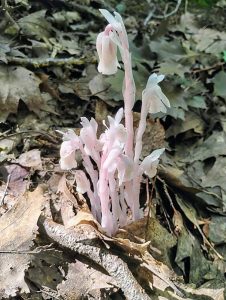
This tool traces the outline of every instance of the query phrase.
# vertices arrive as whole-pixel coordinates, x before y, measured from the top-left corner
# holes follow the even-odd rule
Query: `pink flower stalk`
[[[141,116],[138,128],[134,139],[132,110],[135,100],[135,86],[132,71],[131,55],[129,51],[129,46],[127,34],[121,16],[115,12],[114,16],[106,10],[100,10],[109,23],[103,32],[98,35],[96,44],[99,57],[98,71],[104,74],[108,75],[116,73],[119,66],[117,58],[117,48],[119,49],[122,59],[124,65],[125,75],[123,86],[124,108],[119,109],[114,118],[109,116],[107,125],[104,120],[103,122],[107,129],[97,138],[97,129],[98,125],[94,119],[81,118],[81,122],[82,128],[79,136],[70,131],[64,135],[64,142],[62,143],[60,152],[61,158],[60,162],[61,168],[66,170],[77,167],[75,156],[76,151],[80,151],[86,173],[80,170],[75,170],[75,178],[77,185],[77,191],[81,193],[87,193],[91,203],[91,210],[94,215],[108,234],[111,235],[115,233],[119,226],[125,226],[128,222],[128,209],[130,209],[134,220],[139,219],[142,215],[139,204],[140,184],[144,173],[151,178],[156,175],[160,156],[166,149],[158,149],[154,151],[141,162],[140,158],[142,150],[142,140],[146,125],[146,121],[148,113],[165,112],[170,105],[169,101],[162,91],[158,84],[165,77],[162,75],[153,74],[149,77],[147,85],[142,95],[142,101]],[[125,115],[125,126],[120,122]]]

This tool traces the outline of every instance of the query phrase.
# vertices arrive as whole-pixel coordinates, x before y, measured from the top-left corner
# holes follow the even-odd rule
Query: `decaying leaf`
[[[66,278],[62,283],[58,285],[58,291],[59,295],[63,297],[63,299],[71,300],[76,299],[81,299],[84,297],[92,297],[95,299],[101,299],[102,295],[101,289],[112,290],[117,285],[114,279],[111,277],[83,263],[78,260],[74,263],[69,264],[68,268],[68,272]],[[111,294],[110,290],[107,294]]]
[[[17,201],[19,196],[24,194],[26,190],[27,184],[26,180],[24,179],[29,175],[28,171],[24,168],[16,164],[12,164],[1,167],[0,168],[0,174],[5,184],[2,185],[1,188],[6,189],[6,196],[4,199],[4,204],[6,205],[7,209],[11,208]]]
[[[4,66],[0,65],[0,79],[1,81],[0,98],[1,111],[0,116],[0,121],[4,121],[4,118],[10,113],[16,113],[19,102],[20,99],[25,103],[31,111],[38,112],[43,104],[43,100],[40,91],[39,87],[41,80],[31,71],[23,67],[8,66]]]
[[[46,10],[40,10],[19,19],[19,24],[22,30],[24,35],[28,37],[35,37],[39,40],[45,40],[45,38],[49,38],[51,34],[52,28],[51,24],[46,20]]]
[[[147,120],[147,125],[143,136],[143,140],[142,157],[140,158],[143,158],[150,154],[153,150],[161,148],[164,148],[165,144],[165,132],[164,128],[159,121],[160,120],[154,121],[153,119],[149,118]],[[138,127],[138,126],[140,118],[140,114],[138,113],[134,113],[134,125],[135,131]]]
[[[19,164],[25,167],[33,168],[39,170],[43,169],[42,168],[41,154],[40,150],[37,149],[33,149],[31,150],[21,154],[19,158],[15,161]]]
[[[0,140],[0,162],[2,162],[8,158],[14,158],[14,155],[9,155],[10,152],[19,144],[21,140],[21,136],[19,135],[18,135],[8,138],[7,137],[3,139]],[[4,120],[7,118],[8,114],[8,112],[0,112],[0,119]]]
[[[0,231],[1,235],[0,244],[0,292],[10,296],[15,296],[18,291],[25,292],[30,292],[27,284],[24,280],[25,272],[29,266],[30,258],[30,254],[23,254],[9,253],[16,251],[29,251],[33,244],[32,241],[35,236],[37,229],[37,221],[40,215],[42,205],[44,202],[43,187],[39,185],[34,192],[29,192],[24,196],[20,198],[13,208],[0,217]]]
[[[224,71],[220,71],[213,79],[214,87],[214,94],[223,98],[226,99],[226,88],[225,84],[226,80],[226,73]]]

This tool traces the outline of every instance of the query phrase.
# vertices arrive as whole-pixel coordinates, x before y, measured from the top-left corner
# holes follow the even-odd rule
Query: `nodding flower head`
[[[156,175],[160,157],[163,153],[166,150],[163,148],[155,150],[143,160],[140,166],[140,168],[141,172],[146,174],[147,175],[151,178],[152,178]]]
[[[97,138],[97,131],[98,125],[95,119],[88,120],[86,117],[81,117],[81,122],[82,128],[80,132],[80,137],[82,141],[84,144],[84,149],[86,153],[86,154],[91,156],[94,152],[95,151],[100,151],[101,149],[100,143]]]
[[[146,88],[145,89],[142,94],[142,101],[146,103],[147,103],[149,109],[149,113],[153,113],[152,114],[160,112],[166,113],[167,111],[167,107],[170,107],[170,103],[168,99],[162,91],[161,87],[157,84],[160,82],[164,79],[164,75],[158,75],[155,73],[149,77]]]
[[[97,52],[99,57],[98,71],[103,74],[106,75],[111,75],[116,73],[119,65],[117,57],[117,46],[112,40],[110,36],[110,32],[112,27],[111,25],[108,25],[104,31],[98,34],[97,38],[96,43]]]
[[[69,170],[77,167],[77,162],[75,157],[75,153],[77,149],[78,151],[80,144],[80,140],[78,136],[76,135],[74,131],[69,129],[66,133],[63,133],[63,143],[61,144],[60,153],[60,166],[62,170]]]

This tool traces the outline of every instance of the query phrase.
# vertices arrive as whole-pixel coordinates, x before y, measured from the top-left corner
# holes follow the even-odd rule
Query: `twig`
[[[143,23],[145,27],[147,25],[150,20],[154,15],[154,13],[156,9],[157,8],[155,8],[151,10],[148,15],[145,19]]]
[[[59,300],[62,299],[59,295],[58,297],[57,291],[54,290],[49,288],[50,287],[42,286],[42,290],[41,288],[40,291],[36,291],[36,293],[43,293],[50,297],[50,299],[55,299]]]
[[[88,58],[83,57],[77,58],[72,57],[68,58],[39,58],[41,59],[33,58],[25,58],[13,57],[7,56],[6,58],[9,63],[18,64],[18,65],[27,66],[31,66],[35,68],[46,67],[53,66],[72,65],[83,65],[87,63],[95,63],[96,61],[94,57]]]
[[[6,135],[5,133],[1,134],[0,135],[0,141],[6,139],[7,137],[7,139],[14,136],[18,135],[27,134],[31,134],[33,133],[38,135],[42,135],[46,137],[47,137],[48,140],[55,144],[59,144],[56,138],[52,135],[48,133],[43,131],[33,130],[29,130],[25,131],[22,131],[9,134]]]
[[[207,71],[218,68],[219,67],[221,67],[225,65],[226,63],[224,62],[219,62],[211,66],[205,68],[199,69],[195,69],[190,71],[194,74],[199,73]]]
[[[28,255],[38,254],[44,251],[50,251],[55,250],[55,248],[51,248],[53,244],[51,244],[49,245],[36,247],[34,250],[0,250],[0,254],[22,254],[26,255],[30,254]]]
[[[118,285],[122,290],[127,298],[127,299],[132,300],[149,300],[151,299],[144,291],[135,279],[132,274],[125,262],[105,248],[103,248],[103,244],[101,244],[92,226],[83,224],[83,226],[77,226],[73,228],[66,229],[63,225],[58,224],[47,218],[43,218],[43,220],[40,219],[39,226],[41,231],[44,231],[47,236],[62,246],[72,250],[73,251],[90,259],[104,268],[108,273],[111,276],[115,279]]]
[[[2,197],[0,201],[0,206],[4,204],[4,200],[7,194],[7,190],[9,185],[11,174],[9,174],[7,178],[6,186]]]
[[[182,0],[177,0],[177,2],[176,6],[174,10],[167,14],[161,15],[157,15],[153,14],[153,17],[157,19],[165,19],[171,16],[177,12],[182,2]]]

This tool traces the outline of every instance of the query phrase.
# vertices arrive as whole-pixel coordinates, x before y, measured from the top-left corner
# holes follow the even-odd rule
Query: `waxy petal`
[[[164,75],[158,75],[155,73],[149,77],[146,88],[145,89],[142,94],[142,101],[146,103],[147,103],[148,111],[153,114],[160,112],[166,113],[167,111],[167,107],[170,107],[170,103],[168,99],[162,91],[160,86],[157,84],[160,82],[164,79]]]
[[[89,121],[86,117],[82,117],[81,120],[82,129],[80,131],[80,135],[81,139],[85,146],[84,149],[87,155],[92,155],[94,151],[100,151],[101,149],[100,143],[97,138],[97,129],[98,125],[96,121],[93,118]]]
[[[115,16],[115,18],[108,10],[104,9],[99,9],[101,13],[105,18],[108,22],[110,24],[111,24],[116,31],[121,30],[121,21],[119,17],[117,16],[121,16],[118,13],[114,12]]]
[[[143,160],[140,166],[140,170],[150,177],[151,178],[152,178],[156,175],[157,171],[157,167],[159,162],[160,155],[161,156],[165,150],[164,148],[155,150],[148,156]]]
[[[113,149],[109,152],[108,156],[105,161],[103,165],[103,168],[108,169],[109,172],[114,172],[117,166],[117,159],[122,152],[122,149],[120,147],[116,147],[118,148]]]
[[[98,71],[103,74],[106,75],[111,75],[116,73],[117,71],[118,65],[119,65],[117,57],[117,46],[111,39],[109,35],[105,34],[105,32],[101,32],[97,37],[96,45],[99,58]]]
[[[90,183],[85,174],[82,170],[79,170],[75,172],[76,188],[77,192],[81,193],[82,194],[86,193],[90,188]]]
[[[65,141],[61,144],[60,153],[60,166],[62,170],[69,170],[77,167],[77,163],[75,157],[75,150],[76,150],[72,142],[70,141]]]
[[[117,167],[118,173],[119,185],[120,187],[122,183],[125,182],[132,180],[132,179],[134,175],[134,164],[133,160],[128,157],[125,155],[121,155],[119,159],[118,160]]]

